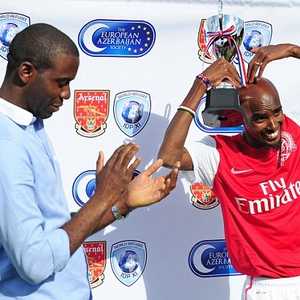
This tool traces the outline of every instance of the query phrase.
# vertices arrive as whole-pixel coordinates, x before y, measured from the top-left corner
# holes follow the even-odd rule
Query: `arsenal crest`
[[[103,273],[105,269],[106,263],[106,242],[104,241],[87,241],[83,243],[83,245],[88,263],[89,277],[89,281],[92,288],[94,288],[98,286],[103,283],[104,279],[104,275]]]
[[[200,59],[204,62],[210,64],[214,61],[210,54],[208,50],[206,38],[206,19],[201,19],[198,34],[198,43],[199,49],[198,54]]]
[[[147,255],[146,243],[134,240],[126,240],[113,244],[111,249],[110,258],[111,265],[113,272],[119,281],[125,285],[130,286],[136,282],[140,277],[144,271],[146,265]]]
[[[192,194],[191,201],[192,205],[196,207],[197,208],[206,210],[207,209],[211,209],[215,207],[219,204],[219,202],[214,193],[209,186],[199,182],[194,182],[190,187],[191,192]]]
[[[141,91],[132,90],[130,91],[126,91],[116,94],[114,102],[114,116],[117,124],[121,131],[128,136],[132,137],[136,135],[143,129],[147,122],[149,118],[151,109],[151,102],[149,94]]]
[[[77,133],[82,136],[87,137],[95,137],[100,135],[104,133],[107,126],[106,122],[108,117],[109,111],[109,97],[110,95],[108,90],[75,90],[74,99],[74,115],[76,122],[75,128]]]

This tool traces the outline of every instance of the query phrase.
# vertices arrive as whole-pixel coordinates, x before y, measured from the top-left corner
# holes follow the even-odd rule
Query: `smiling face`
[[[70,98],[70,89],[69,85],[70,81],[74,79],[76,75],[79,63],[79,58],[76,56],[61,53],[52,60],[53,64],[51,68],[40,70],[34,70],[32,78],[28,84],[24,94],[25,98],[24,108],[29,111],[35,116],[43,119],[48,118],[55,112],[59,110],[59,107],[63,104],[63,100]]]
[[[281,127],[284,117],[278,93],[276,89],[271,82],[265,79],[262,79],[253,84],[249,84],[247,87],[241,88],[239,92],[241,104],[243,108],[244,114],[245,137],[249,144],[255,147],[279,147],[281,139]]]

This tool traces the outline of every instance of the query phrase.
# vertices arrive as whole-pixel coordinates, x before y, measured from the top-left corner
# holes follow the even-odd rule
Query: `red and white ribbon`
[[[227,29],[214,32],[207,32],[207,37],[208,35],[209,39],[207,46],[207,52],[212,45],[214,46],[215,42],[221,38],[227,38],[227,40],[230,46],[232,42],[237,51],[237,56],[239,69],[240,79],[241,85],[245,86],[246,84],[247,79],[247,75],[244,61],[240,50],[238,45],[233,37],[234,34],[236,34],[236,29],[234,25],[232,25]]]

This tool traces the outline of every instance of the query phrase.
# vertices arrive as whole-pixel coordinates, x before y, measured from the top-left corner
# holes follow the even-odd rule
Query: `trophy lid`
[[[234,35],[235,34],[239,36],[241,35],[244,28],[244,21],[240,18],[236,16],[224,14],[219,14],[221,15],[215,15],[207,18],[206,23],[207,31],[214,32],[226,31],[227,30],[232,26],[234,26],[236,30],[235,31]]]
[[[235,16],[224,14],[219,14],[207,18],[206,23],[206,30],[208,37],[210,36],[214,39],[212,51],[213,56],[216,58],[224,57],[227,61],[232,61],[236,53],[236,46],[239,47],[242,42],[244,31],[244,21],[240,18]]]

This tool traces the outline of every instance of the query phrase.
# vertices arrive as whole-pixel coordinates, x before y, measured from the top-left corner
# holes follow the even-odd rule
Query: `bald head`
[[[276,88],[270,80],[263,78],[261,78],[261,79],[253,83],[249,84],[245,87],[240,88],[239,91],[240,102],[242,106],[242,107],[247,108],[253,104],[257,102],[261,102],[270,103],[270,102],[276,100],[280,104],[280,100],[278,92]]]
[[[240,101],[242,108],[246,139],[252,146],[259,147],[272,146],[279,147],[280,145],[281,128],[284,118],[278,93],[274,85],[268,79],[261,79],[253,83],[248,85],[239,90]]]

